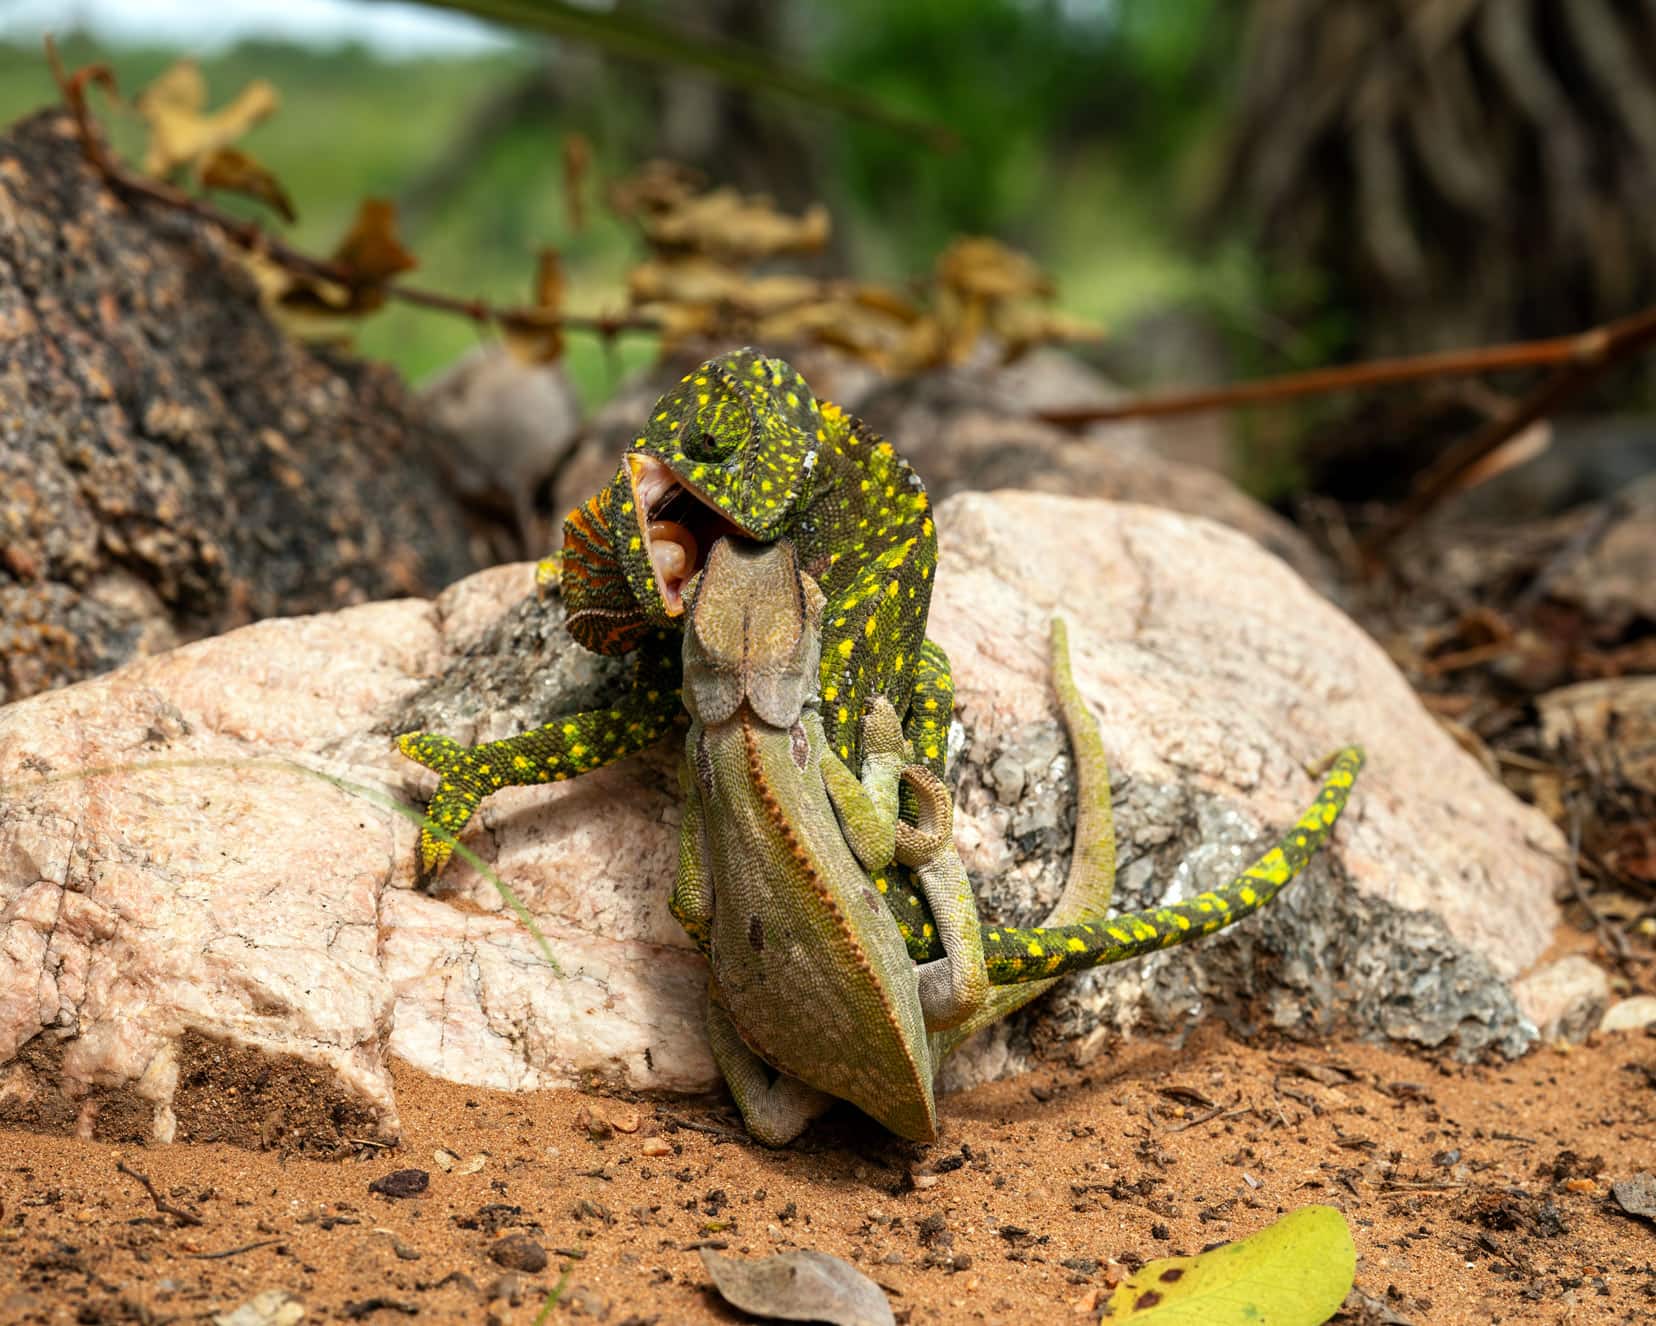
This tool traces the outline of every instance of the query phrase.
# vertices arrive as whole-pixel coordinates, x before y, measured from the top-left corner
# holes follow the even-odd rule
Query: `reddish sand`
[[[618,1323],[750,1320],[714,1299],[697,1247],[755,1256],[803,1246],[849,1258],[888,1289],[900,1322],[1021,1322],[1081,1320],[1137,1262],[1246,1235],[1294,1205],[1329,1202],[1347,1213],[1359,1249],[1358,1287],[1394,1316],[1350,1314],[1343,1321],[1635,1323],[1656,1320],[1656,1228],[1619,1212],[1608,1196],[1611,1181],[1656,1165],[1656,1038],[1623,1033],[1574,1050],[1544,1049],[1513,1065],[1475,1068],[1356,1043],[1245,1045],[1211,1028],[1180,1050],[1134,1045],[1107,1067],[1054,1070],[945,1099],[945,1138],[929,1148],[898,1143],[847,1109],[829,1117],[792,1150],[766,1151],[740,1137],[723,1102],[628,1102],[564,1091],[514,1096],[455,1087],[399,1071],[403,1145],[331,1163],[222,1146],[118,1146],[0,1131],[0,1321],[204,1321],[272,1288],[303,1302],[309,1320],[535,1321],[564,1267],[571,1268],[554,1313]],[[369,1182],[406,1167],[430,1172],[425,1192],[400,1199],[370,1193]],[[492,1259],[526,1255],[526,1240],[546,1250],[544,1271],[509,1271]],[[149,1178],[168,1215],[117,1162]]]

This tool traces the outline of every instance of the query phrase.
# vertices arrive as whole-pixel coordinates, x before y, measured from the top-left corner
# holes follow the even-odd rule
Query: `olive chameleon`
[[[1070,675],[1065,630],[1054,622],[1055,685],[1079,772],[1076,847],[1063,894],[1042,927],[980,926],[970,883],[954,847],[949,792],[930,766],[904,763],[903,739],[890,701],[878,696],[863,721],[864,754],[860,781],[835,750],[818,707],[818,662],[832,605],[803,570],[788,541],[759,545],[724,538],[685,587],[683,699],[691,717],[679,781],[686,797],[672,910],[710,962],[708,1030],[714,1053],[752,1135],[771,1146],[788,1143],[837,1097],[850,1101],[900,1135],[925,1142],[937,1136],[934,1072],[965,1037],[1028,1001],[1064,972],[1104,965],[1210,934],[1265,906],[1305,865],[1342,811],[1363,757],[1354,747],[1337,752],[1316,801],[1279,843],[1230,883],[1182,902],[1112,917],[1114,834],[1108,772],[1098,731]],[[941,934],[944,956],[916,965],[870,877],[895,856],[914,868]],[[897,819],[898,780],[912,784],[920,810],[913,826]]]

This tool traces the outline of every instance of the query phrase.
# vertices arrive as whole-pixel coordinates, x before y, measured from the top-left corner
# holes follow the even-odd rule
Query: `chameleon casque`
[[[609,484],[566,517],[560,576],[570,634],[596,653],[635,655],[632,683],[610,708],[567,714],[517,736],[469,747],[437,734],[413,731],[397,738],[403,754],[440,774],[428,817],[450,835],[459,834],[483,798],[500,787],[561,781],[641,750],[660,738],[680,714],[682,592],[716,539],[729,533],[763,543],[786,537],[825,598],[819,685],[825,738],[844,762],[859,768],[862,718],[872,698],[883,695],[900,717],[919,762],[942,774],[954,691],[945,654],[923,637],[937,557],[936,534],[923,482],[887,442],[836,406],[819,403],[801,376],[781,360],[743,348],[709,360],[659,399]],[[917,962],[942,954],[930,911],[906,870],[887,866],[872,874]],[[420,867],[427,875],[440,869],[451,852],[449,840],[425,829],[420,838]]]
[[[967,1036],[1034,997],[1065,972],[1111,963],[1212,933],[1261,908],[1303,868],[1341,813],[1363,756],[1353,748],[1338,752],[1316,801],[1280,842],[1227,886],[1166,907],[1107,918],[1114,880],[1114,835],[1108,774],[1098,730],[1071,678],[1063,624],[1054,622],[1054,681],[1079,773],[1076,847],[1062,896],[1041,928],[980,927],[971,887],[954,847],[948,791],[928,765],[907,764],[895,710],[878,696],[863,721],[862,778],[852,774],[827,737],[816,693],[825,614],[833,610],[785,541],[762,546],[721,538],[685,589],[683,700],[691,716],[681,771],[685,808],[672,909],[710,963],[708,1029],[715,1057],[753,1136],[773,1146],[787,1143],[839,1096],[904,1137],[929,1142],[938,1133],[933,1078],[943,1059]],[[870,877],[894,856],[914,869],[936,922],[946,956],[916,965]],[[898,820],[898,779],[913,785],[920,810],[916,826]]]

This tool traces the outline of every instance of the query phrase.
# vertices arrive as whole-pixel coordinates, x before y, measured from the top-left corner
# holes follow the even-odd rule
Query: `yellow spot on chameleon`
[[[1027,946],[1027,952],[1032,956],[1038,957],[1043,955],[1044,951],[1039,942],[1034,941],[1030,941]]]
[[[1066,948],[1071,952],[1086,952],[1086,946],[1080,939],[1071,937],[1067,942]]]
[[[1257,893],[1251,888],[1247,887],[1243,887],[1238,892],[1238,896],[1245,905],[1251,906],[1255,905],[1258,899]]]

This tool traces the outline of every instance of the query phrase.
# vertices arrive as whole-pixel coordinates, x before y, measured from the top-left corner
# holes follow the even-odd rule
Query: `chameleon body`
[[[800,375],[782,361],[745,348],[709,360],[658,400],[610,483],[567,516],[557,574],[572,636],[598,653],[636,655],[635,673],[627,691],[608,708],[563,715],[532,731],[470,748],[431,732],[404,733],[397,741],[403,753],[441,775],[428,814],[448,835],[458,834],[483,798],[500,787],[559,781],[639,751],[661,737],[681,711],[679,685],[683,588],[717,538],[733,533],[762,543],[786,536],[826,598],[817,682],[825,739],[841,760],[859,768],[862,718],[871,700],[882,695],[902,717],[917,760],[942,774],[953,691],[946,655],[923,636],[938,553],[935,529],[923,481],[888,443],[835,405],[819,403]],[[873,876],[917,962],[942,953],[926,902],[904,869],[884,867]],[[451,851],[448,840],[422,831],[419,863],[426,874],[440,869]]]
[[[715,1056],[754,1137],[776,1146],[791,1140],[836,1097],[849,1100],[897,1133],[922,1142],[937,1135],[934,1070],[965,1037],[1031,999],[1061,973],[1116,961],[1211,933],[1262,907],[1303,866],[1342,809],[1362,756],[1353,749],[1339,753],[1316,803],[1280,843],[1229,885],[1178,904],[1105,919],[1113,889],[1114,843],[1108,776],[1098,732],[1069,674],[1064,632],[1054,624],[1055,679],[1078,770],[1077,846],[1062,896],[1044,926],[1024,929],[980,926],[969,882],[954,847],[947,789],[927,765],[905,764],[901,732],[888,701],[877,699],[864,722],[863,777],[856,778],[831,746],[814,695],[825,597],[799,567],[789,544],[741,545],[724,539],[688,588],[689,618],[684,640],[684,700],[691,717],[681,774],[685,808],[672,910],[710,961],[708,1028]],[[945,956],[916,965],[870,876],[894,856],[912,866],[937,920]],[[898,779],[912,783],[920,811],[915,826],[897,820]]]

